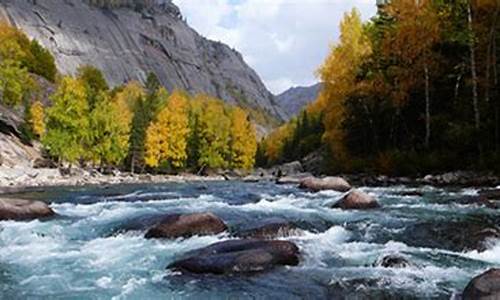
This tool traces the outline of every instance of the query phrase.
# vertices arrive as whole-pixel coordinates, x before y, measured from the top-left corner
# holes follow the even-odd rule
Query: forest
[[[1,104],[15,110],[24,110],[25,119],[22,131],[25,140],[40,141],[47,155],[61,166],[77,165],[102,169],[117,168],[134,172],[172,173],[187,170],[195,172],[205,169],[240,169],[247,170],[253,168],[257,143],[256,132],[247,112],[239,107],[227,105],[221,100],[202,94],[192,96],[182,90],[166,91],[153,73],[149,74],[144,85],[136,81],[127,82],[120,86],[111,88],[100,70],[92,66],[81,66],[74,76],[58,74],[53,56],[35,40],[31,40],[21,31],[2,22],[0,26],[0,94]],[[47,100],[42,98],[47,86],[52,86],[54,90]]]
[[[498,31],[499,7],[496,0],[465,1],[429,0],[415,1],[395,0],[380,6],[377,15],[365,23],[357,10],[345,14],[340,26],[340,37],[317,72],[317,78],[325,84],[317,99],[303,111],[300,116],[279,128],[265,139],[259,146],[257,162],[264,166],[300,159],[314,151],[323,156],[325,173],[349,172],[368,172],[392,175],[418,174],[463,169],[500,171],[500,106],[498,94]]]

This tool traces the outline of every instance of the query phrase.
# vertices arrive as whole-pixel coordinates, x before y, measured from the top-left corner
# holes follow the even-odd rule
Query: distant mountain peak
[[[320,82],[311,86],[295,86],[276,96],[275,97],[277,103],[287,115],[287,119],[290,119],[295,116],[299,114],[305,106],[314,101],[317,97],[321,89],[322,85]]]

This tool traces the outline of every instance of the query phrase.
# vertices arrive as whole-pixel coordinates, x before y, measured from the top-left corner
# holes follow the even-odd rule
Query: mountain
[[[133,79],[144,81],[149,72],[154,72],[169,90],[177,88],[193,93],[205,93],[249,109],[269,122],[286,119],[286,115],[276,103],[273,96],[266,88],[257,74],[244,61],[241,54],[224,44],[206,39],[190,28],[177,7],[169,0],[151,0],[145,1],[129,0],[0,0],[0,17],[21,29],[29,36],[36,39],[54,54],[58,68],[63,74],[73,74],[80,65],[88,64],[96,66],[102,70],[110,84],[114,86]]]
[[[281,94],[276,96],[276,101],[287,115],[286,120],[290,119],[295,116],[299,114],[304,107],[308,104],[314,101],[317,97],[321,89],[322,85],[320,82],[316,84],[308,87],[294,87],[289,89]]]

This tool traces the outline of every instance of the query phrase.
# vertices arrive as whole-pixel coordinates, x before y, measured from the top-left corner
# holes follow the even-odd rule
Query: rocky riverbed
[[[497,271],[485,272],[500,265],[500,210],[481,202],[465,200],[480,197],[481,189],[469,188],[396,185],[389,187],[356,186],[357,196],[377,201],[377,205],[363,208],[338,206],[354,192],[324,190],[317,192],[298,188],[297,184],[277,185],[273,182],[212,181],[208,182],[180,182],[29,189],[23,192],[3,195],[7,198],[39,200],[47,204],[54,213],[41,219],[18,221],[8,220],[0,221],[0,295],[7,299],[44,298],[101,298],[132,299],[175,298],[267,298],[290,299],[310,298],[405,299],[448,299],[461,296],[474,297],[480,293],[496,293]],[[153,229],[163,234],[147,235]],[[490,202],[495,201],[490,190]]]

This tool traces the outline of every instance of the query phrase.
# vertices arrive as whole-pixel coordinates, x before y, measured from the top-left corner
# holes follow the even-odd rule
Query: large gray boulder
[[[5,220],[31,220],[33,219],[50,217],[55,215],[54,211],[45,203],[40,201],[27,200],[17,199],[0,199],[0,221]]]
[[[340,177],[330,177],[320,178],[312,177],[308,177],[300,181],[299,187],[303,189],[312,190],[310,191],[316,192],[324,190],[332,190],[342,192],[346,192],[351,189],[351,185],[344,179]]]
[[[196,235],[208,235],[221,233],[227,229],[227,227],[221,219],[211,213],[196,213],[192,214],[175,214],[166,216],[160,223],[148,230],[145,236],[147,238],[169,238],[188,237]]]
[[[462,296],[464,300],[495,300],[500,299],[500,269],[491,269],[486,272],[472,279],[465,289]]]
[[[299,261],[299,250],[297,246],[291,242],[273,240],[269,241],[261,240],[231,240],[220,242],[199,250],[188,253],[187,258],[174,262],[166,268],[187,273],[204,274],[208,273],[213,274],[222,274],[249,273],[265,271],[277,266],[282,266],[286,265],[293,266],[298,265]]]
[[[375,198],[361,191],[357,190],[352,190],[339,201],[332,206],[332,208],[351,209],[370,209],[379,208],[380,206]]]

